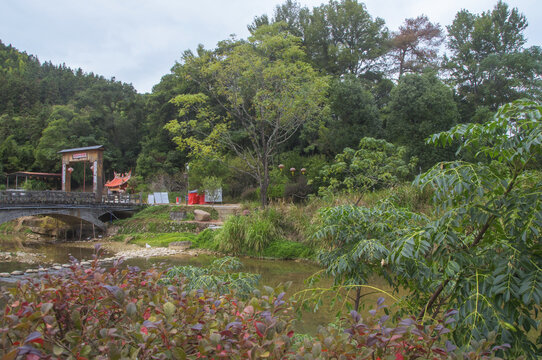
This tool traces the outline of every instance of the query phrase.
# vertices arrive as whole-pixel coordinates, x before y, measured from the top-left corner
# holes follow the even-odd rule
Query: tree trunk
[[[264,158],[262,162],[263,168],[263,175],[261,179],[260,180],[260,196],[261,206],[264,210],[267,205],[267,192],[269,185],[269,173],[268,162],[267,158]]]

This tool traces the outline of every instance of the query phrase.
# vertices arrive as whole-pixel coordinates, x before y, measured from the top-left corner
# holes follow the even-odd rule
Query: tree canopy
[[[247,174],[255,178],[260,186],[262,207],[266,205],[270,162],[281,146],[299,131],[304,124],[317,114],[323,105],[327,84],[326,78],[320,76],[306,61],[298,39],[287,33],[281,32],[278,26],[266,26],[258,28],[247,42],[234,42],[226,44],[228,48],[210,52],[202,53],[203,57],[196,57],[189,54],[185,59],[188,75],[201,86],[203,93],[178,95],[172,101],[181,107],[180,115],[185,117],[183,122],[174,120],[166,126],[175,135],[174,139],[181,148],[189,147],[195,155],[209,155],[209,151],[227,150],[244,160],[248,168]],[[219,109],[214,111],[212,100]],[[190,116],[193,109],[194,117]]]
[[[451,55],[446,64],[446,68],[450,71],[450,81],[456,87],[463,109],[463,117],[466,122],[478,106],[486,106],[493,111],[503,104],[521,97],[534,98],[539,98],[541,93],[542,57],[540,47],[523,48],[526,41],[524,34],[527,24],[527,18],[516,8],[510,9],[506,3],[499,1],[492,11],[488,11],[481,14],[473,14],[466,10],[459,11],[452,24],[448,26],[448,38],[447,47],[451,51]]]

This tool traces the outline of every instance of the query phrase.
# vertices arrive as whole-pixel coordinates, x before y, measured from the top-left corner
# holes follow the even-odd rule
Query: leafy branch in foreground
[[[522,354],[534,358],[542,354],[538,317],[542,298],[542,177],[536,169],[542,150],[542,105],[524,100],[502,106],[491,121],[481,124],[463,124],[431,137],[427,143],[449,146],[456,141],[460,143],[458,151],[474,157],[478,162],[455,161],[438,164],[417,178],[414,184],[422,189],[430,187],[433,191],[434,214],[426,218],[395,207],[391,201],[385,201],[372,208],[340,207],[323,210],[323,221],[320,231],[315,234],[327,247],[320,256],[320,260],[339,281],[349,281],[354,284],[365,284],[369,274],[375,273],[385,277],[392,286],[408,289],[410,293],[403,301],[419,309],[418,317],[421,321],[436,318],[450,308],[456,309],[457,329],[452,333],[457,344],[468,344],[488,336],[491,331],[495,331],[499,342],[512,344],[513,355]]]
[[[446,145],[457,139],[462,142],[458,151],[473,154],[479,163],[451,162],[438,165],[419,177],[415,182],[421,187],[433,187],[436,219],[427,224],[413,238],[413,245],[428,248],[421,256],[414,256],[403,250],[409,240],[401,238],[393,243],[393,251],[390,257],[396,265],[414,261],[422,280],[431,280],[431,295],[421,309],[419,316],[436,315],[442,307],[458,308],[459,331],[455,332],[456,339],[465,344],[495,330],[503,341],[513,343],[516,351],[534,356],[542,351],[528,335],[530,329],[538,329],[536,318],[542,299],[542,248],[540,235],[542,228],[542,182],[539,173],[529,169],[542,152],[542,107],[535,102],[517,101],[501,107],[493,119],[483,124],[467,124],[456,126],[449,131],[433,135],[428,143]],[[421,286],[412,288],[421,292]]]

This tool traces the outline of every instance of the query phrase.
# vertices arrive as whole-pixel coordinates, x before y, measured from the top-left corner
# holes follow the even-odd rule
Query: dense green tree
[[[203,53],[204,57],[189,56],[185,58],[188,67],[196,63],[199,71],[188,75],[205,89],[205,93],[179,95],[172,100],[181,107],[180,115],[186,117],[184,122],[173,121],[168,124],[168,128],[175,136],[174,140],[183,148],[188,148],[195,154],[211,155],[218,148],[229,151],[244,160],[249,169],[247,174],[259,182],[262,206],[267,205],[267,193],[271,160],[277,153],[281,144],[285,143],[321,110],[327,88],[327,79],[320,77],[312,67],[307,63],[298,38],[280,31],[278,26],[261,27],[246,41],[226,43],[213,54]],[[218,103],[222,113],[216,113],[210,99]],[[203,137],[194,136],[193,130],[203,132]]]
[[[319,190],[321,194],[340,191],[346,191],[358,194],[394,186],[406,180],[415,166],[415,159],[411,159],[408,164],[405,160],[405,148],[395,146],[383,140],[365,137],[361,139],[356,149],[345,148],[343,152],[337,154],[332,164],[326,166],[320,171],[320,175],[316,182],[323,185]]]
[[[49,171],[60,172],[61,168],[61,163],[57,152],[63,149],[94,145],[99,143],[99,140],[93,137],[89,132],[90,123],[88,114],[80,114],[71,106],[56,105],[53,110],[48,120],[47,126],[44,130],[35,151],[35,161],[34,168],[41,169],[46,169]]]
[[[276,6],[272,20],[266,15],[255,18],[254,22],[249,26],[249,30],[253,31],[260,26],[281,22],[283,29],[302,39],[305,51],[315,67],[333,75],[341,75],[346,74],[363,75],[367,72],[379,71],[383,61],[383,56],[388,50],[388,31],[384,25],[384,20],[380,18],[373,19],[366,9],[365,5],[355,0],[330,0],[327,4],[323,4],[310,10],[295,1],[287,0],[284,4]]]
[[[61,157],[55,152],[63,148],[101,144],[105,145],[106,169],[127,170],[135,167],[136,159],[140,150],[141,136],[140,126],[144,117],[142,96],[137,94],[131,85],[124,84],[92,74],[86,74],[80,69],[74,71],[63,64],[58,66],[48,62],[41,64],[37,58],[0,43],[0,134],[3,140],[11,139],[5,144],[6,149],[5,153],[16,154],[2,159],[8,166],[3,166],[5,171],[25,170],[58,171]],[[16,170],[10,158],[18,158]],[[16,144],[16,153],[6,150]]]
[[[301,7],[297,1],[287,0],[284,3],[275,7],[274,15],[270,20],[269,16],[265,15],[255,17],[254,22],[247,27],[252,34],[258,27],[275,23],[281,22],[284,30],[297,37],[303,38],[305,31],[304,27],[307,23],[310,15],[310,10],[306,7]]]
[[[425,170],[437,162],[453,158],[454,151],[446,149],[435,149],[425,144],[425,140],[430,134],[449,129],[458,121],[458,110],[453,98],[452,90],[438,79],[433,72],[421,75],[409,74],[403,76],[396,87],[392,90],[389,105],[389,111],[386,121],[386,132],[388,138],[391,142],[408,147],[407,156],[412,157],[418,157],[420,170]]]
[[[302,25],[304,29],[304,42],[308,54],[317,67],[325,70],[330,74],[338,75],[347,74],[361,75],[369,71],[377,71],[383,56],[387,51],[388,32],[384,25],[384,20],[380,18],[373,19],[366,9],[365,5],[354,0],[331,0],[327,3],[313,9],[312,13]]]
[[[146,178],[150,178],[160,173],[167,173],[171,175],[180,171],[184,171],[185,164],[187,160],[187,153],[177,150],[177,146],[172,140],[170,134],[164,127],[170,120],[178,118],[178,108],[170,100],[175,96],[181,93],[197,92],[198,90],[193,83],[186,80],[180,73],[182,73],[182,64],[176,64],[172,69],[172,73],[162,77],[160,83],[154,86],[152,94],[148,95],[146,99],[145,109],[146,117],[142,126],[143,136],[141,146],[141,151],[137,159],[137,168],[138,174]]]
[[[21,170],[22,166],[21,160],[19,156],[18,145],[12,136],[3,139],[0,143],[0,159],[3,165],[3,169],[6,173],[10,173]]]
[[[329,92],[329,101],[330,113],[327,120],[319,130],[319,137],[316,142],[318,150],[330,156],[341,152],[346,147],[356,147],[362,137],[382,137],[382,127],[376,102],[373,96],[361,80],[352,75],[348,75],[342,78],[332,80]]]
[[[542,57],[542,52],[539,47],[535,46],[525,49],[524,45],[526,40],[523,33],[527,26],[527,21],[524,15],[516,8],[511,9],[504,2],[499,1],[493,10],[477,15],[465,10],[459,11],[451,25],[447,27],[448,31],[448,39],[447,46],[451,53],[446,65],[450,73],[450,80],[457,90],[461,106],[463,121],[470,121],[478,106],[486,106],[492,111],[496,110],[498,106],[521,97],[536,98],[541,95]]]

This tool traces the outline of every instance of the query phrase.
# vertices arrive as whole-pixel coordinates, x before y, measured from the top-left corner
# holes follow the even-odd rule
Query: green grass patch
[[[197,232],[198,228],[197,224],[168,220],[146,219],[126,219],[115,223],[115,225],[119,226],[119,234],[149,233],[159,234],[162,233]]]
[[[198,232],[202,227],[193,223],[189,223],[185,221],[171,220],[169,215],[173,212],[186,212],[186,220],[194,220],[193,210],[200,209],[209,212],[212,219],[218,219],[218,213],[215,209],[204,207],[191,207],[171,205],[160,205],[156,206],[151,206],[147,207],[130,218],[115,221],[114,224],[119,227],[119,234],[145,233],[167,233],[190,232]]]
[[[14,221],[10,221],[2,224],[0,224],[0,232],[5,233],[10,233],[14,232],[15,224],[15,222]]]
[[[196,238],[196,234],[187,232],[182,232],[178,233],[147,233],[141,234],[141,233],[125,235],[117,235],[112,239],[115,241],[124,241],[131,236],[133,238],[127,243],[135,244],[140,246],[144,246],[148,244],[153,247],[168,247],[170,243],[180,241],[190,241],[194,242]]]
[[[314,250],[306,245],[301,243],[285,240],[279,240],[272,242],[269,246],[264,249],[263,254],[264,257],[268,257],[280,259],[295,259],[302,258],[307,259],[312,258],[315,254]]]
[[[210,229],[206,229],[199,233],[196,237],[193,242],[193,246],[191,247],[217,251],[219,248],[219,243],[215,235],[217,234],[216,231]]]
[[[174,205],[156,205],[152,206],[148,206],[134,215],[131,219],[161,219],[165,220],[170,219],[170,212],[176,212],[183,211],[189,214],[193,214],[194,210],[199,209],[207,212],[211,214],[211,219],[216,220],[219,215],[217,210],[211,207],[203,206],[196,206]]]
[[[262,256],[267,258],[286,259],[308,259],[313,258],[315,253],[312,247],[310,247],[305,244],[284,239],[280,239],[267,242],[260,252],[257,251],[253,248],[246,246],[238,250],[240,255],[253,256]],[[221,230],[217,231],[206,229],[198,234],[193,241],[193,247],[215,251],[219,251],[226,254],[230,253],[224,250],[224,245],[221,241],[225,241]]]

